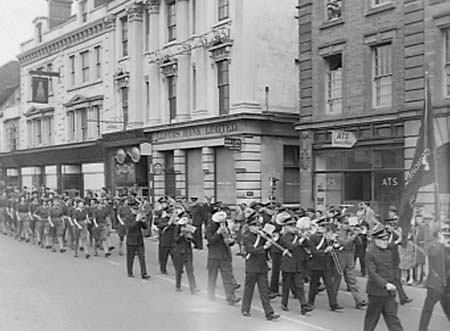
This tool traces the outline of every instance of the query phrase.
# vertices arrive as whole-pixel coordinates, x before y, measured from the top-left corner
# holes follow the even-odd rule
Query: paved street
[[[124,261],[115,250],[110,258],[93,257],[89,260],[82,258],[75,259],[70,252],[60,254],[37,248],[2,235],[0,239],[0,309],[1,313],[0,330],[10,331],[23,330],[97,330],[175,330],[179,331],[188,330],[287,330],[329,330],[338,331],[361,330],[364,313],[353,308],[353,300],[346,291],[340,293],[339,302],[347,308],[341,313],[329,312],[325,295],[320,295],[316,303],[317,309],[306,317],[300,315],[297,301],[291,299],[289,304],[291,311],[283,314],[278,322],[265,322],[257,292],[253,300],[252,319],[241,317],[239,307],[229,307],[222,297],[223,291],[219,288],[220,299],[212,304],[206,297],[206,251],[196,251],[194,256],[197,281],[202,291],[198,296],[191,296],[186,286],[181,294],[174,291],[173,270],[170,266],[168,276],[159,275],[156,262],[157,246],[155,241],[146,239],[147,259],[152,278],[148,283],[139,279],[128,279],[125,274]],[[400,307],[400,317],[406,330],[416,330],[425,293],[424,289],[407,287],[407,292],[414,300],[413,304]],[[436,306],[429,331],[447,330],[449,326],[440,306]],[[237,257],[234,262],[236,279],[243,285],[243,260]],[[272,301],[276,310],[280,312],[280,298]],[[378,330],[387,330],[382,320]],[[138,264],[134,274],[139,275]]]

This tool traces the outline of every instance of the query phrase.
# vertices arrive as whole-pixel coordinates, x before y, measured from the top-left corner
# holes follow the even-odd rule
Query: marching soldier
[[[285,247],[291,252],[292,256],[285,254],[282,257],[281,261],[282,283],[282,310],[288,311],[288,305],[289,291],[291,288],[295,288],[295,292],[300,304],[301,310],[301,314],[304,315],[308,312],[312,311],[313,307],[308,304],[305,297],[304,284],[304,280],[307,270],[307,263],[309,259],[310,252],[308,246],[309,244],[306,235],[301,233],[296,226],[297,220],[285,211],[276,216],[276,222],[283,227],[283,234],[280,239],[281,246]]]
[[[42,205],[40,206],[34,211],[33,216],[36,220],[36,232],[38,244],[42,248],[49,246],[48,242],[49,226],[48,220],[50,215],[50,207],[49,200],[45,197],[42,201]]]
[[[397,315],[398,311],[398,304],[395,299],[397,287],[396,286],[396,270],[392,267],[394,262],[394,256],[392,251],[389,247],[389,235],[384,226],[380,224],[375,226],[372,232],[373,243],[370,245],[366,255],[366,264],[368,275],[368,279],[366,291],[368,295],[368,305],[365,316],[364,323],[364,331],[374,331],[377,325],[380,315],[382,314],[389,331],[402,331],[403,328]]]
[[[435,304],[439,301],[448,320],[450,321],[450,224],[445,223],[436,235],[437,236],[436,240],[432,243],[428,251],[429,265],[429,273],[425,283],[427,290],[427,295],[422,310],[419,326],[419,331],[427,331]]]
[[[105,253],[105,257],[109,257],[111,254],[109,250],[110,246],[107,239],[107,233],[108,229],[107,226],[109,221],[110,215],[110,210],[106,207],[106,198],[101,198],[97,207],[94,211],[94,227],[95,225],[94,234],[94,242],[95,256],[98,256],[98,252],[97,249],[101,244]]]
[[[268,257],[268,250],[273,243],[273,240],[266,240],[261,235],[261,222],[259,216],[255,212],[247,218],[248,228],[243,238],[244,247],[247,254],[245,266],[246,275],[245,280],[243,299],[241,308],[241,312],[243,316],[247,317],[251,316],[250,310],[255,284],[257,284],[263,309],[267,320],[271,321],[279,319],[280,315],[275,312],[274,311],[271,305],[269,296],[268,271],[268,267],[267,263]]]
[[[52,251],[56,253],[55,243],[58,243],[60,252],[64,254],[65,250],[63,241],[64,223],[64,209],[61,201],[59,197],[53,198],[53,203],[50,208],[50,216],[49,218],[50,230],[52,241]]]
[[[119,237],[119,244],[118,252],[119,256],[123,256],[123,242],[125,238],[126,232],[126,228],[124,220],[125,219],[127,214],[131,212],[129,205],[129,201],[131,201],[126,197],[122,197],[120,202],[114,202],[118,205],[117,207],[116,218],[117,222],[116,226],[116,230]]]
[[[206,224],[206,219],[202,210],[202,206],[198,202],[198,197],[192,195],[190,205],[188,210],[192,218],[193,225],[196,227],[196,231],[194,234],[194,248],[201,250],[203,249],[203,224],[207,225]]]
[[[168,205],[168,200],[164,197],[157,200],[161,205],[161,209],[158,213],[157,219],[155,221],[155,225],[157,226],[159,233],[159,244],[158,248],[159,254],[159,260],[160,270],[161,274],[167,274],[167,262],[170,255],[173,264],[174,259],[173,255],[174,239],[174,212],[175,212],[174,208]]]
[[[232,269],[231,258],[232,260],[230,246],[232,246],[235,242],[226,226],[227,216],[226,211],[218,211],[212,215],[212,220],[208,225],[206,231],[206,235],[208,250],[208,258],[207,262],[208,276],[208,296],[210,300],[215,300],[215,289],[219,270],[220,270],[227,301],[231,306],[237,303],[241,300],[235,296],[234,289]]]
[[[89,220],[87,207],[86,209],[85,205],[85,201],[80,198],[76,200],[77,206],[72,214],[73,229],[74,251],[75,249],[74,256],[78,258],[78,252],[80,247],[82,247],[85,254],[87,260],[90,256],[88,249],[88,226]]]

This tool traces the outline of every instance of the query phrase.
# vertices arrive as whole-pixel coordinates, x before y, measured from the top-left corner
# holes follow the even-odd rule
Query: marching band
[[[290,291],[299,303],[299,313],[305,315],[314,311],[317,293],[326,289],[330,311],[339,311],[345,308],[338,303],[339,288],[343,278],[354,299],[356,310],[367,307],[363,330],[374,330],[382,313],[390,330],[403,330],[397,315],[396,294],[402,305],[411,302],[402,288],[398,266],[398,248],[402,239],[394,208],[392,208],[389,219],[382,221],[376,217],[364,217],[371,213],[364,209],[364,214],[350,213],[347,206],[332,207],[324,213],[308,208],[282,206],[278,203],[263,204],[259,203],[242,204],[233,210],[220,202],[199,204],[197,197],[192,197],[190,205],[166,196],[159,198],[154,209],[133,192],[125,192],[117,197],[89,194],[83,199],[79,197],[59,196],[48,190],[28,192],[3,190],[0,195],[0,232],[38,246],[63,253],[70,247],[77,258],[81,251],[88,260],[92,246],[95,257],[101,248],[106,258],[111,255],[111,234],[114,227],[119,238],[118,254],[123,256],[123,244],[126,244],[127,275],[132,278],[134,256],[138,255],[142,280],[150,279],[146,266],[143,231],[150,225],[158,234],[158,261],[161,274],[166,274],[169,255],[175,270],[175,290],[181,291],[182,274],[186,273],[191,294],[199,293],[193,266],[193,249],[203,249],[203,240],[206,240],[208,280],[207,292],[209,300],[215,300],[217,278],[220,271],[227,302],[231,305],[241,304],[241,314],[246,317],[252,316],[250,309],[255,286],[257,284],[263,309],[267,320],[274,321],[280,317],[271,304],[271,299],[281,296],[281,310],[288,311]],[[429,273],[427,297],[421,319],[421,330],[426,330],[435,303],[440,300],[450,321],[450,226],[439,232],[440,243],[432,246],[430,267],[439,271]],[[245,280],[242,299],[235,294],[239,286],[233,274],[232,249],[234,245],[240,246],[237,255],[245,260]],[[368,273],[367,298],[359,289],[355,273],[355,262],[359,257],[362,274]],[[306,294],[305,283],[309,283],[309,290]],[[281,294],[278,291],[281,277]]]

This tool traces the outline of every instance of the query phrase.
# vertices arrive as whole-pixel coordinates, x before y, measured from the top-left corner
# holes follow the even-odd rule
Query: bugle
[[[290,251],[289,250],[278,243],[275,240],[273,235],[267,233],[262,230],[257,230],[257,234],[261,236],[261,238],[265,239],[267,241],[271,241],[273,246],[278,249],[282,252],[282,255],[287,255],[290,257],[292,257],[292,255]]]

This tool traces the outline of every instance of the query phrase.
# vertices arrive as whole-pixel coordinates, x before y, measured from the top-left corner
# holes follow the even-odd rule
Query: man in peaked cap
[[[388,329],[391,331],[404,331],[397,314],[398,306],[395,298],[397,289],[396,284],[396,270],[392,267],[394,260],[393,254],[389,247],[389,234],[383,225],[379,224],[373,228],[371,234],[373,241],[369,247],[366,257],[368,276],[366,291],[368,295],[368,305],[365,316],[364,323],[364,331],[374,331],[379,321],[380,316],[382,313]]]

